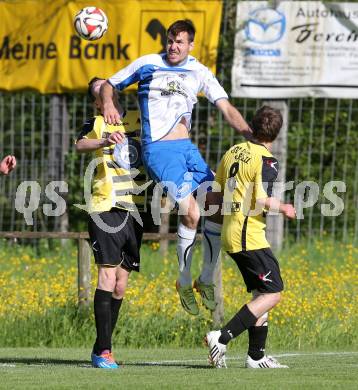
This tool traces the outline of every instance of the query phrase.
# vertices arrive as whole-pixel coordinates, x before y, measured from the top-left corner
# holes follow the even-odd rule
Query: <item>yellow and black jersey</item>
[[[140,117],[138,111],[127,111],[119,125],[109,125],[105,123],[102,115],[97,116],[87,121],[83,126],[82,130],[77,139],[77,141],[83,138],[92,139],[99,139],[108,138],[111,133],[116,132],[124,132],[126,136],[125,142],[98,149],[95,152],[96,157],[103,160],[97,165],[92,185],[92,198],[89,212],[99,212],[108,211],[114,207],[127,210],[134,210],[135,208],[139,211],[145,210],[146,202],[146,191],[141,191],[140,187],[146,183],[147,177],[142,162],[141,156],[140,133]]]
[[[265,236],[265,210],[256,204],[256,199],[264,199],[272,195],[273,182],[276,180],[278,173],[278,162],[272,155],[264,145],[254,143],[248,141],[234,146],[227,151],[221,161],[217,171],[215,181],[220,185],[224,195],[223,210],[224,216],[224,220],[222,232],[222,244],[224,249],[231,253],[243,251],[260,249],[270,247]]]

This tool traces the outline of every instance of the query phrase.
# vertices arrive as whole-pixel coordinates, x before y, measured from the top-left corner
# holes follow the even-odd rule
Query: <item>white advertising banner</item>
[[[335,3],[325,3],[321,1],[285,1],[277,2],[278,6],[272,8],[272,2],[266,1],[238,1],[236,26],[238,31],[235,38],[235,49],[232,73],[232,96],[259,98],[318,97],[341,98],[358,98],[358,3],[339,2]]]

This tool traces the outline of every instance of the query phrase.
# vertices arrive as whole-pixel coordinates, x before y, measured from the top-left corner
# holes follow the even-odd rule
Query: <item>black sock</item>
[[[94,307],[95,321],[97,334],[97,338],[94,347],[94,353],[99,354],[105,349],[111,350],[111,335],[112,331],[111,324],[111,306],[112,292],[96,289],[94,297]]]
[[[264,357],[265,353],[265,346],[268,333],[268,326],[253,326],[248,329],[249,337],[249,342],[248,355],[254,360],[259,360]]]
[[[112,296],[111,303],[111,334],[113,334],[117,321],[119,313],[119,311],[123,301],[123,298],[119,299],[113,298]]]
[[[232,339],[238,336],[247,329],[252,326],[256,323],[257,319],[245,304],[239,311],[221,330],[221,335],[218,341],[225,345]]]

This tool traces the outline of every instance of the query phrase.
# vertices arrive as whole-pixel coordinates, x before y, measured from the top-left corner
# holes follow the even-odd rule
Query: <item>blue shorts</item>
[[[155,182],[160,183],[166,193],[176,202],[182,200],[191,193],[198,189],[201,184],[207,182],[209,186],[215,177],[202,157],[197,147],[192,143],[190,139],[181,139],[179,140],[157,141],[143,147],[142,156],[144,165],[149,175]]]

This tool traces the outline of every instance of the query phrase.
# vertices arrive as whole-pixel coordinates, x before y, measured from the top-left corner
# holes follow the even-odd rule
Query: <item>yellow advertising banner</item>
[[[60,93],[72,91],[83,91],[87,86],[88,80],[95,76],[107,78],[142,55],[162,52],[165,47],[165,31],[171,23],[179,19],[190,19],[196,28],[195,47],[192,54],[215,73],[215,68],[222,10],[222,1],[216,0],[203,1],[199,0],[185,1],[167,0],[99,0],[83,1],[55,0],[11,0],[0,2],[0,90],[6,91],[33,90],[43,93]],[[105,36],[96,41],[86,41],[76,34],[73,23],[75,14],[81,9],[88,6],[100,7],[106,14],[109,20],[109,27]]]

